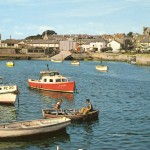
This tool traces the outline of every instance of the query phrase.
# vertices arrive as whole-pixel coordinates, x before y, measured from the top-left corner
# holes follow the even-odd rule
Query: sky
[[[0,32],[2,40],[10,38],[10,34],[12,39],[23,39],[29,36],[40,34],[47,30],[51,30],[55,31],[58,35],[69,34],[81,34],[98,35],[107,34],[124,33],[126,34],[130,32],[143,34],[143,27],[150,27],[150,0],[0,0]]]

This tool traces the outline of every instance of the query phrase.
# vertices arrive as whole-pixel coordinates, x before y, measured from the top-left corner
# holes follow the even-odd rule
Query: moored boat
[[[42,119],[35,120],[23,121],[18,122],[6,123],[0,124],[0,139],[9,138],[13,138],[29,136],[41,134],[54,132],[65,128],[71,123],[71,120],[69,118],[63,117],[59,117],[61,118]]]
[[[80,62],[76,60],[74,60],[70,63],[73,65],[80,65]]]
[[[102,65],[97,65],[96,68],[97,70],[102,71],[108,71],[109,67],[108,69],[108,66]]]
[[[56,62],[59,63],[63,62],[63,60],[55,59],[51,59],[52,62]]]
[[[67,77],[61,75],[60,76],[58,71],[54,71],[46,70],[48,71],[44,71],[40,72],[40,78],[37,80],[32,79],[28,79],[28,84],[30,88],[34,88],[35,89],[51,91],[64,92],[73,93],[75,90],[75,81],[69,81]]]
[[[56,118],[64,116],[72,120],[73,121],[83,121],[97,119],[99,114],[99,110],[95,110],[88,112],[90,113],[85,114],[81,114],[79,109],[67,109],[63,110],[63,109],[58,110],[58,112],[54,109],[42,109],[42,113],[44,118]]]
[[[4,94],[0,94],[0,104],[5,104],[12,105],[16,102],[17,94],[11,93],[2,93]]]
[[[10,104],[10,105],[15,103],[18,92],[19,94],[18,87],[19,86],[12,84],[4,84],[3,82],[3,78],[0,78],[0,104]]]
[[[13,61],[10,61],[6,62],[7,67],[13,67],[15,65]]]

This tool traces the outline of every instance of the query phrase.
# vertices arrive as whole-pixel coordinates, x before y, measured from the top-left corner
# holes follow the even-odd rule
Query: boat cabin
[[[47,70],[49,71],[41,71],[40,73],[40,77],[45,76],[52,76],[59,75],[59,72],[57,71],[51,71]]]
[[[59,75],[51,76],[47,76],[45,75],[41,77],[40,80],[41,82],[48,83],[55,83],[68,82],[68,79],[65,77]]]

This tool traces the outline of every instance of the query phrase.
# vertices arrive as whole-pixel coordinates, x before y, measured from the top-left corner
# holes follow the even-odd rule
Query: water
[[[19,99],[19,106],[17,100],[15,106],[0,106],[0,122],[9,122],[17,120],[26,120],[42,118],[41,108],[51,107],[60,96],[63,99],[62,108],[80,108],[85,105],[85,99],[89,98],[95,108],[100,109],[99,119],[88,123],[84,123],[72,124],[66,128],[66,132],[58,135],[55,135],[38,140],[25,141],[19,142],[0,142],[0,149],[5,149],[44,150],[55,150],[57,145],[63,150],[76,150],[80,149],[87,150],[99,150],[107,149],[116,150],[120,149],[129,150],[148,150],[150,147],[150,67],[138,66],[120,62],[103,62],[104,64],[109,66],[110,70],[106,73],[99,72],[95,68],[95,66],[101,63],[97,61],[84,61],[80,63],[80,66],[72,66],[69,61],[61,63],[55,63],[47,61],[39,61],[25,60],[25,61],[15,60],[15,67],[9,68],[5,66],[6,61],[0,61],[0,76],[4,77],[6,82],[16,83],[19,87],[20,92]],[[32,78],[37,79],[39,76],[39,71],[47,69],[45,64],[49,64],[49,68],[52,70],[57,70],[62,74],[66,76],[71,80],[75,80],[76,82],[78,93],[72,94],[56,94],[52,92],[39,92],[35,90],[31,90],[28,88],[27,79]]]

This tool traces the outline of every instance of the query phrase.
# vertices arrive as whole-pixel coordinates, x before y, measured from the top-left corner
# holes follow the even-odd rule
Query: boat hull
[[[64,61],[60,60],[51,59],[52,62],[62,63]]]
[[[81,114],[80,115],[79,110],[60,110],[57,116],[55,109],[54,111],[54,109],[43,109],[42,112],[44,118],[56,118],[61,117],[63,116],[68,118],[72,120],[73,121],[87,121],[95,119],[97,119],[99,114],[99,110],[95,110],[91,112],[90,112],[87,114]],[[66,112],[67,111],[69,112]]]
[[[0,104],[4,104],[13,105],[15,103],[17,95],[12,93],[2,93],[4,94],[0,94]]]
[[[7,62],[6,65],[8,67],[13,67],[14,66],[14,62]]]
[[[0,127],[0,139],[7,138],[22,137],[34,135],[48,133],[57,131],[62,129],[69,125],[71,122],[71,120],[67,118],[63,117],[64,118],[58,118],[44,119],[28,121],[18,122],[7,124],[1,124]]]
[[[95,67],[97,68],[96,69],[100,71],[108,71],[108,66],[105,66],[99,65]]]
[[[37,80],[33,80],[29,79],[28,82],[29,87],[32,88],[42,90],[52,91],[65,92],[73,93],[75,89],[75,82],[73,81],[68,82],[54,83],[43,83]]]
[[[78,65],[76,66],[80,65],[80,62],[78,61],[72,61],[71,64],[74,65]]]

